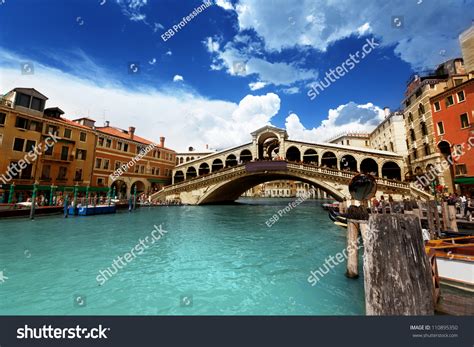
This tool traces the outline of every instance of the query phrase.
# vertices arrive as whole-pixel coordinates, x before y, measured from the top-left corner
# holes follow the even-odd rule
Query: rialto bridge
[[[287,132],[283,129],[270,126],[265,126],[252,133],[252,142],[217,152],[176,166],[173,172],[173,184],[152,195],[152,200],[167,200],[178,199],[187,204],[202,204],[234,201],[247,190],[261,183],[277,180],[294,180],[308,183],[323,190],[338,200],[350,199],[348,184],[353,176],[358,173],[369,173],[377,177],[378,194],[388,194],[404,196],[419,196],[426,200],[429,195],[400,180],[406,175],[403,156],[391,152],[326,143],[311,143],[289,140]]]

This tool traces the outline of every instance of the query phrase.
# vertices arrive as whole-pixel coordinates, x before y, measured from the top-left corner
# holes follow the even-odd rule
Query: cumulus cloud
[[[184,81],[184,80],[183,76],[179,75],[175,75],[173,78],[173,82],[175,82]]]
[[[357,1],[349,0],[332,1],[322,0],[304,0],[296,2],[290,2],[286,0],[273,0],[270,7],[265,1],[253,0],[240,0],[235,9],[237,14],[240,31],[253,30],[264,40],[265,48],[269,51],[281,51],[285,48],[299,46],[308,46],[324,52],[334,42],[353,35],[363,35],[370,31],[386,46],[393,46],[400,58],[409,63],[415,68],[431,67],[450,57],[458,56],[460,52],[457,40],[459,33],[471,24],[474,2],[470,0],[463,1],[455,0],[408,1],[401,0],[385,1],[361,0]],[[394,28],[391,22],[393,15],[402,17],[402,27]],[[446,51],[446,56],[439,54],[440,50]]]
[[[221,7],[226,10],[233,10],[234,8],[234,7],[230,1],[226,0],[216,0],[215,2],[217,6]]]
[[[278,62],[271,62],[262,58],[252,56],[259,50],[259,43],[249,44],[249,36],[239,36],[233,41],[228,42],[222,49],[218,38],[213,38],[209,37],[203,42],[212,57],[211,70],[220,70],[225,69],[230,75],[239,76],[247,76],[256,75],[261,82],[268,84],[288,86],[301,81],[306,81],[317,78],[317,72],[314,70],[301,68],[296,63]],[[243,46],[246,48],[239,47]]]
[[[82,70],[86,67],[95,74],[94,81],[81,77],[74,73],[67,73],[5,50],[0,49],[0,90],[4,93],[16,87],[31,87],[48,96],[47,107],[57,106],[64,110],[66,118],[73,119],[85,116],[95,119],[98,125],[102,125],[105,120],[109,120],[112,126],[127,129],[130,125],[137,127],[137,134],[146,138],[157,141],[160,136],[166,136],[166,146],[178,150],[183,150],[189,146],[203,148],[207,143],[213,148],[220,149],[237,145],[251,140],[250,133],[258,128],[271,123],[272,118],[277,114],[280,108],[280,99],[277,94],[270,93],[258,96],[246,95],[238,104],[221,100],[212,100],[169,85],[163,90],[148,87],[144,87],[134,90],[111,77],[112,75],[98,66],[93,66],[93,61],[87,57],[88,65],[82,65],[77,61]],[[22,75],[17,61],[31,61],[34,65],[35,75]]]
[[[285,126],[289,134],[290,138],[311,142],[322,142],[342,133],[347,132],[369,132],[373,130],[380,121],[384,119],[384,112],[381,108],[370,103],[360,105],[350,102],[333,109],[329,110],[327,118],[321,122],[321,124],[312,128],[306,128],[301,122],[298,116],[294,113],[290,114],[286,119]]]
[[[132,21],[145,21],[146,15],[142,13],[142,8],[147,5],[147,0],[116,0],[116,3],[121,7],[122,13],[126,16]],[[155,26],[152,28],[154,29],[157,27]],[[158,24],[160,23],[155,23]]]
[[[265,87],[266,85],[266,83],[259,81],[255,82],[253,82],[249,83],[249,88],[253,91],[261,89]]]

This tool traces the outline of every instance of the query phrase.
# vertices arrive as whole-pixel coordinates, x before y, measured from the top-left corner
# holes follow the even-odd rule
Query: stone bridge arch
[[[348,190],[339,190],[336,186],[322,180],[311,177],[305,175],[289,173],[255,173],[222,182],[211,187],[203,193],[198,200],[196,204],[208,204],[215,203],[232,202],[238,199],[244,192],[257,185],[268,182],[282,180],[292,180],[307,183],[324,191],[335,199],[341,201],[345,198],[350,198]]]

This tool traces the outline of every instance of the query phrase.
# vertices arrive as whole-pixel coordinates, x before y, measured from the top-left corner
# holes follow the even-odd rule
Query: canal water
[[[3,271],[4,281],[0,283],[0,315],[303,315],[364,315],[363,279],[352,280],[345,278],[345,263],[337,265],[313,287],[307,281],[311,271],[320,268],[328,256],[334,256],[346,247],[345,229],[335,226],[321,207],[322,200],[307,201],[284,215],[270,228],[265,224],[268,219],[292,199],[243,199],[234,205],[204,206],[180,206],[141,208],[132,213],[124,212],[111,215],[69,218],[65,219],[60,216],[40,217],[33,221],[22,219],[0,220],[0,271]],[[122,268],[112,266],[114,259],[128,252],[148,236],[150,241],[154,225],[163,227],[162,237],[145,249]],[[97,276],[107,268],[116,273],[103,284],[98,282]]]

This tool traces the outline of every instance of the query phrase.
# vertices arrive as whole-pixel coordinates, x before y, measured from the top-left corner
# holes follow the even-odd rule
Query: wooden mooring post
[[[366,315],[434,315],[434,291],[431,266],[425,251],[419,222],[417,217],[413,215],[389,214],[375,214],[370,216],[367,228],[361,229],[364,245],[364,276],[366,311]]]

